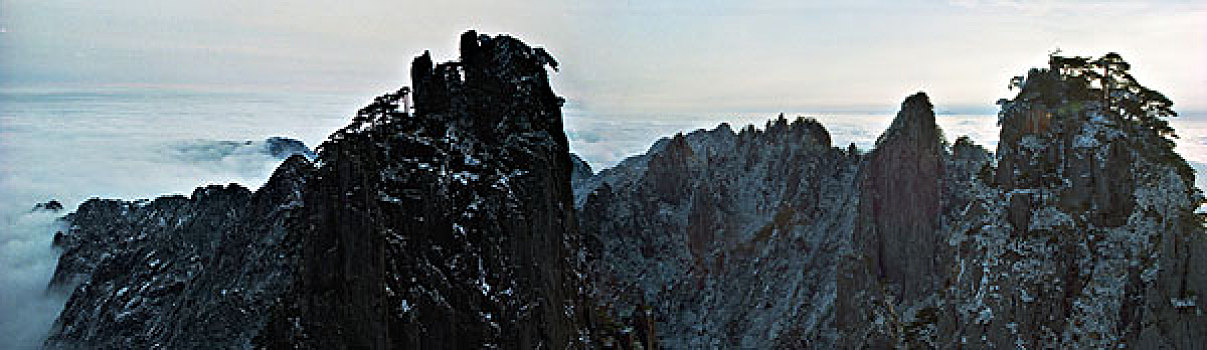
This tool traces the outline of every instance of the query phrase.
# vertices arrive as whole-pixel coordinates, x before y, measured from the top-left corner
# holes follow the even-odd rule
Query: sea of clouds
[[[293,137],[314,148],[331,132],[346,124],[357,108],[369,101],[371,96],[289,95],[146,91],[123,91],[100,93],[53,92],[0,93],[0,349],[39,345],[67,297],[45,292],[59,254],[50,246],[54,232],[64,229],[57,219],[91,197],[132,199],[191,193],[195,186],[236,182],[255,189],[268,177],[280,160],[246,145],[273,136]],[[726,121],[736,130],[750,123],[761,128],[775,114],[661,115],[610,115],[567,110],[565,124],[572,150],[589,162],[596,171],[644,151],[659,138],[703,128],[711,129]],[[799,115],[816,118],[828,128],[836,147],[853,143],[867,151],[891,121],[891,114],[787,113],[789,120]],[[941,115],[936,118],[950,141],[964,134],[993,151],[997,141],[996,115]],[[1207,172],[1207,118],[1181,118],[1172,122],[1182,135],[1178,149],[1195,166],[1200,175],[1199,186],[1205,185],[1201,175]],[[60,200],[67,209],[58,213],[31,210],[35,204],[52,199]]]
[[[170,194],[189,194],[199,185],[238,182],[254,189],[265,181],[280,160],[263,151],[263,140],[274,135],[296,138],[313,147],[346,121],[367,98],[340,96],[302,96],[146,91],[125,91],[98,93],[58,92],[0,92],[0,350],[40,345],[67,296],[50,294],[45,290],[59,256],[51,245],[54,232],[64,229],[57,218],[73,210],[83,201],[92,197],[135,199]],[[35,204],[53,199],[61,201],[66,210],[57,213],[31,210]]]

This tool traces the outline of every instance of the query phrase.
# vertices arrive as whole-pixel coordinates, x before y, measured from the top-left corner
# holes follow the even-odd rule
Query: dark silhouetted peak
[[[352,124],[331,136],[321,147],[317,166],[306,183],[291,234],[300,242],[299,275],[256,343],[265,346],[404,348],[481,348],[500,347],[533,348],[551,344],[573,344],[582,333],[588,308],[580,304],[584,290],[579,256],[581,244],[573,224],[572,177],[590,175],[590,168],[570,154],[561,122],[561,99],[550,90],[546,68],[554,61],[544,52],[508,36],[485,36],[469,30],[460,37],[460,60],[432,65],[430,52],[416,58],[412,67],[413,90],[387,94],[360,111]],[[401,108],[408,93],[413,94],[414,113]]]
[[[939,226],[944,174],[942,146],[932,107],[925,94],[919,93],[906,99],[891,126],[878,140],[876,147],[868,156],[860,186],[858,214],[851,240],[854,261],[842,267],[847,271],[840,274],[838,294],[853,298],[838,303],[838,326],[842,331],[854,331],[872,322],[867,313],[855,311],[888,302],[915,302],[929,295],[941,287],[941,274],[948,268],[941,263],[947,244]]]
[[[714,130],[714,132],[718,132],[727,134],[731,135],[735,135],[735,133],[731,126],[728,122],[723,122],[717,126]]]
[[[414,58],[410,67],[412,84],[416,90],[426,90],[426,86],[433,73],[433,62],[431,56],[430,51],[425,50],[424,53]],[[422,92],[416,92],[415,100],[417,101],[422,100]]]
[[[765,128],[767,132],[772,133],[785,131],[787,126],[788,126],[788,122],[783,113],[780,113],[774,120],[768,121]]]
[[[692,149],[685,136],[683,133],[678,133],[672,137],[666,147],[665,153],[666,157],[683,161],[692,156]]]
[[[461,60],[465,65],[478,65],[481,61],[483,59],[479,36],[475,30],[470,30],[463,33],[460,38],[460,43],[459,47]]]
[[[268,183],[290,179],[300,178],[304,174],[313,169],[313,163],[306,157],[302,155],[296,154],[287,159],[279,166],[274,171],[267,182]]]
[[[903,110],[912,110],[916,109],[927,110],[932,110],[933,106],[930,101],[928,96],[922,91],[908,97],[903,101],[901,109]]]
[[[766,122],[764,129],[760,130],[753,125],[747,125],[737,134],[742,142],[749,142],[758,139],[772,144],[786,143],[809,143],[822,148],[827,148],[831,146],[831,137],[827,129],[813,118],[805,117],[797,117],[790,122],[781,114],[774,119]],[[724,126],[728,129],[728,125]]]
[[[309,159],[313,159],[316,157],[315,153],[300,140],[282,137],[271,137],[265,140],[265,145],[268,153],[276,158],[285,159],[295,155],[302,155]]]
[[[485,138],[501,138],[505,135],[534,131],[543,131],[553,135],[562,134],[562,128],[560,108],[564,100],[554,94],[548,82],[546,67],[556,67],[556,61],[543,49],[530,47],[517,39],[504,35],[495,36],[479,35],[472,30],[461,35],[460,61],[441,63],[432,67],[431,57],[427,52],[415,59],[411,70],[414,95],[416,117],[430,121],[435,126],[458,125],[467,131],[479,134]],[[457,116],[448,123],[443,120]]]
[[[987,160],[989,159],[989,152],[983,147],[974,143],[968,136],[960,136],[952,145],[951,149],[953,157],[957,159],[974,160],[982,159]]]
[[[902,104],[902,110],[898,112],[890,128],[879,137],[876,148],[870,153],[863,184],[863,196],[861,200],[861,213],[873,221],[866,222],[876,234],[895,236],[894,240],[906,241],[927,238],[937,226],[943,167],[941,132],[935,123],[933,107],[924,93],[918,93],[907,98]],[[903,257],[912,253],[904,248],[899,254]]]
[[[877,148],[881,148],[880,144],[887,138],[894,137],[904,137],[928,144],[933,143],[937,145],[942,142],[939,138],[941,134],[936,126],[933,106],[925,93],[920,92],[906,98],[890,126],[877,140]]]
[[[313,164],[298,141],[276,137],[266,141],[266,152],[289,156],[257,192],[235,184],[199,187],[189,196],[168,196],[149,201],[88,200],[66,218],[71,228],[54,239],[63,252],[50,287],[74,292],[45,344],[53,348],[186,348],[202,344],[218,348],[282,347],[293,348],[535,348],[579,343],[589,333],[581,243],[573,221],[572,176],[590,176],[589,166],[570,156],[561,124],[561,99],[550,90],[546,68],[556,63],[547,53],[506,36],[485,36],[470,32],[463,35],[462,60],[433,65],[429,52],[418,57],[411,68],[413,89],[404,87],[376,98],[320,146]]]
[[[291,207],[301,205],[300,199],[304,184],[315,169],[309,158],[299,154],[295,154],[284,161],[273,173],[263,186],[253,194],[253,201],[262,202],[262,206],[285,203],[283,204]]]
[[[53,199],[43,203],[38,203],[34,205],[32,211],[44,211],[57,212],[63,209],[63,205],[58,201]]]
[[[222,200],[230,198],[245,198],[251,195],[251,191],[241,185],[235,183],[231,183],[225,186],[219,185],[209,185],[195,189],[190,199],[194,201],[204,201],[217,199]]]
[[[573,167],[572,176],[571,174],[572,183],[576,183],[591,177],[594,173],[590,165],[578,156],[577,154],[571,153],[571,160]]]
[[[919,92],[906,98],[901,104],[901,108],[894,122],[895,125],[898,121],[922,123],[924,125],[929,124],[934,125],[934,118],[933,106],[930,101],[928,96],[923,92]]]
[[[754,134],[762,132],[756,128],[753,124],[749,124],[744,127],[743,127],[739,133],[739,136],[751,136]]]
[[[694,153],[690,144],[681,132],[668,140],[661,152],[655,153],[649,161],[646,178],[650,192],[660,194],[661,199],[673,202],[683,200],[685,192],[690,190],[689,181],[692,175],[690,166],[693,162]]]
[[[803,134],[811,139],[819,145],[827,148],[831,146],[831,137],[828,131],[823,125],[813,118],[807,118],[801,117],[796,119],[795,119],[791,125],[790,129],[796,132]]]
[[[667,141],[661,152],[656,153],[650,162],[651,171],[664,172],[686,173],[688,171],[687,166],[694,156],[694,152],[692,146],[688,141],[686,136],[682,133],[678,133]]]

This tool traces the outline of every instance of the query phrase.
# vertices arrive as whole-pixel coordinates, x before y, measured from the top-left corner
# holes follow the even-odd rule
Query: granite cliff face
[[[728,125],[661,140],[645,155],[633,157],[578,184],[581,229],[593,238],[600,300],[614,306],[619,318],[639,316],[646,304],[656,318],[658,339],[666,348],[699,348],[704,347],[759,348],[818,345],[835,343],[831,307],[834,295],[835,254],[853,223],[858,197],[856,182],[860,157],[831,146],[829,133],[813,119],[798,119],[790,123],[781,116],[760,131],[752,126],[735,133]]]
[[[838,278],[837,326],[843,330],[866,327],[887,316],[875,313],[884,307],[894,311],[893,304],[919,301],[932,295],[942,286],[947,247],[946,239],[939,230],[945,176],[944,169],[946,152],[941,132],[935,123],[933,108],[926,94],[919,93],[906,99],[890,127],[877,141],[876,148],[868,155],[862,171],[858,212],[849,247],[854,254],[844,255]],[[870,346],[880,348],[891,345],[874,341]],[[844,334],[844,339],[855,335]]]
[[[1192,257],[1207,244],[1203,223],[1192,211],[1203,201],[1201,192],[1193,188],[1193,174],[1161,136],[1100,103],[1070,103],[1074,89],[1053,70],[1032,70],[1017,98],[1005,102],[1001,113],[1002,135],[995,169],[985,165],[968,192],[976,194],[967,204],[945,214],[942,231],[955,255],[948,258],[947,289],[933,295],[933,300],[899,305],[902,332],[906,341],[943,347],[963,346],[978,347],[1172,348],[1187,349],[1199,347],[1207,338],[1207,321],[1198,297],[1207,287],[1204,259]]]
[[[299,154],[285,161],[262,188],[254,193],[238,185],[198,187],[190,197],[170,196],[148,201],[89,200],[65,218],[71,229],[55,236],[54,244],[63,251],[49,288],[74,288],[45,345],[51,348],[115,348],[188,347],[198,344],[212,344],[218,347],[246,346],[265,319],[265,312],[291,280],[296,260],[285,242],[294,210],[301,202],[301,189],[312,166]]]
[[[74,289],[46,344],[51,348],[253,347],[290,348],[564,348],[589,341],[583,249],[576,231],[570,184],[573,167],[561,123],[561,100],[549,88],[546,68],[557,64],[548,53],[506,36],[489,37],[470,31],[461,37],[461,60],[433,66],[429,53],[417,58],[412,67],[414,110],[405,109],[409,88],[379,97],[320,147],[314,164],[297,155],[285,162],[263,188],[253,192],[238,186],[200,188],[190,197],[174,196],[148,201],[91,200],[65,218],[72,228],[55,239],[64,251],[51,287]]]
[[[383,96],[359,113],[351,125],[337,132],[320,147],[319,165],[304,191],[306,205],[299,210],[301,228],[293,232],[300,242],[300,265],[296,281],[275,310],[260,344],[272,346],[402,348],[563,348],[577,343],[589,309],[580,306],[585,295],[581,248],[575,227],[570,184],[572,165],[561,123],[561,100],[549,88],[545,67],[557,65],[543,49],[532,49],[514,38],[480,36],[471,31],[461,37],[461,60],[433,66],[427,52],[412,64],[415,107],[413,115],[400,108],[405,92]]]
[[[1093,105],[1073,112],[1053,102],[1037,113],[1034,101],[1021,97],[1002,106],[1002,140],[995,155],[963,136],[950,145],[937,126],[928,96],[919,93],[906,99],[892,124],[868,155],[831,147],[823,127],[807,120],[771,122],[762,131],[749,127],[736,134],[726,125],[658,141],[647,154],[633,157],[576,184],[582,230],[591,243],[599,297],[628,318],[642,310],[652,310],[659,342],[669,348],[700,347],[869,348],[1118,347],[1191,349],[1207,339],[1207,323],[1199,298],[1205,287],[1204,259],[1195,258],[1207,240],[1202,221],[1192,211],[1203,199],[1185,165],[1157,134]]]
[[[970,348],[1197,348],[1207,337],[1207,320],[1197,298],[1206,287],[1203,260],[1192,257],[1207,241],[1202,220],[1192,213],[1203,195],[1192,187],[1193,176],[1157,133],[1130,121],[1099,104],[1068,104],[1054,72],[1033,71],[1028,84],[1052,84],[1042,95],[1025,86],[1017,99],[1006,101],[1001,114],[1002,134],[995,163],[985,150],[963,138],[942,154],[913,151],[941,149],[932,123],[914,123],[914,136],[887,148],[897,131],[889,129],[865,166],[859,220],[874,225],[858,226],[839,278],[839,328],[845,347]],[[909,117],[909,99],[894,125]],[[918,178],[914,165],[930,173]],[[885,220],[899,220],[897,225],[879,226]],[[887,165],[897,171],[880,172]]]

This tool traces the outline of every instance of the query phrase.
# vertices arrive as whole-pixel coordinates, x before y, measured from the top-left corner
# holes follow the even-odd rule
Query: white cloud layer
[[[95,94],[65,93],[0,93],[0,350],[39,346],[67,296],[46,294],[46,287],[59,256],[51,247],[54,232],[63,229],[55,219],[90,197],[134,199],[173,193],[189,195],[196,186],[236,182],[254,188],[264,181],[279,161],[262,153],[238,149],[228,152],[204,152],[206,144],[222,144],[204,140],[262,140],[270,136],[289,136],[304,140],[311,148],[346,121],[356,107],[368,101],[338,96],[317,95],[188,93],[154,91]],[[61,213],[31,212],[33,205],[52,199],[60,200],[67,209]],[[182,145],[193,147],[182,153]]]

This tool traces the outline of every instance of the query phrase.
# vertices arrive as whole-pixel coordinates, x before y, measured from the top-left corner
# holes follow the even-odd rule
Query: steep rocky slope
[[[929,98],[921,92],[906,99],[890,127],[877,141],[876,148],[868,156],[862,173],[857,219],[838,276],[837,326],[844,330],[877,324],[878,319],[886,316],[874,313],[883,305],[892,310],[891,304],[916,301],[930,297],[941,285],[947,241],[938,230],[944,185],[945,151]],[[868,345],[879,349],[890,345],[874,342]],[[842,337],[850,340],[848,333]]]
[[[419,348],[514,348],[565,347],[577,341],[588,309],[580,307],[583,288],[579,241],[575,230],[570,181],[572,166],[561,124],[560,100],[549,88],[545,67],[557,65],[543,49],[533,49],[512,38],[479,36],[471,31],[461,37],[461,60],[433,66],[428,53],[417,58],[411,67],[415,106],[413,115],[399,108],[405,93],[387,94],[359,112],[351,125],[336,133],[320,148],[319,165],[304,191],[306,205],[299,211],[304,227],[294,232],[301,241],[301,262],[297,282],[274,311],[273,322],[261,339],[264,345],[300,344],[317,348],[348,346]]]
[[[1076,347],[1194,348],[1207,339],[1207,320],[1199,299],[1205,289],[1204,259],[1195,257],[1207,241],[1202,221],[1191,212],[1203,199],[1184,163],[1155,132],[1092,105],[1072,112],[1057,105],[1035,113],[1035,102],[1021,97],[1003,106],[1001,142],[996,155],[962,137],[950,145],[936,125],[929,97],[919,93],[906,99],[892,124],[867,156],[831,147],[823,127],[807,120],[771,122],[762,131],[749,127],[736,134],[727,125],[661,140],[647,152],[575,183],[581,226],[591,244],[600,299],[616,307],[622,317],[635,318],[648,308],[653,314],[658,341],[670,348],[713,347],[913,348]]]
[[[667,348],[729,347],[734,348],[768,348],[778,341],[798,345],[834,342],[830,307],[834,294],[835,253],[843,239],[849,235],[858,198],[855,186],[859,156],[831,146],[829,133],[812,119],[798,119],[790,123],[782,116],[759,131],[752,126],[735,133],[728,125],[661,140],[646,154],[629,159],[578,184],[582,232],[592,236],[601,299],[615,306],[621,317],[633,317],[647,303],[656,317],[658,337]]]
[[[1197,348],[1207,340],[1207,321],[1197,296],[1207,291],[1207,260],[1195,256],[1207,243],[1202,220],[1192,212],[1204,198],[1193,186],[1193,174],[1159,134],[1099,102],[1073,103],[1071,80],[1054,70],[1032,70],[1018,97],[1003,104],[996,173],[987,167],[982,181],[974,183],[976,197],[957,212],[946,213],[943,231],[955,253],[947,267],[948,289],[935,294],[934,303],[900,304],[904,322],[915,322],[911,326],[938,330],[911,340],[947,347],[959,344],[975,347],[997,346],[1103,348]],[[906,315],[911,309],[938,314],[932,322]]]
[[[1192,187],[1193,176],[1160,135],[1097,103],[1071,103],[1065,95],[1072,88],[1053,71],[1035,70],[1017,99],[1006,101],[1001,114],[1002,134],[995,165],[983,149],[960,139],[945,158],[930,152],[944,142],[935,138],[933,121],[913,124],[906,135],[890,128],[869,158],[859,214],[862,225],[857,227],[839,279],[839,328],[845,347],[1030,348],[1196,348],[1207,339],[1207,320],[1197,298],[1207,287],[1203,259],[1194,257],[1207,241],[1201,219],[1192,214],[1203,195]],[[920,178],[912,166],[931,173]]]
[[[254,193],[238,185],[198,187],[190,197],[170,196],[148,201],[89,200],[65,218],[71,229],[55,237],[55,245],[64,250],[51,283],[51,288],[75,288],[46,343],[48,347],[145,348],[155,346],[186,347],[192,344],[212,344],[219,347],[248,344],[254,332],[265,320],[265,311],[292,278],[295,260],[284,243],[293,210],[301,201],[301,190],[312,165],[298,154],[283,163],[263,187]]]
[[[549,88],[546,68],[557,64],[546,52],[506,36],[480,36],[471,31],[461,36],[461,60],[433,66],[429,53],[416,58],[412,68],[414,111],[405,109],[409,88],[379,97],[320,147],[314,165],[298,155],[285,162],[263,188],[253,192],[238,186],[199,188],[191,197],[173,196],[146,201],[91,200],[65,218],[71,228],[55,240],[64,251],[51,287],[74,289],[46,344],[50,347],[153,348],[223,347],[380,348],[562,348],[589,340],[583,266],[585,255],[576,231],[570,182],[573,167],[561,123],[561,100]]]

